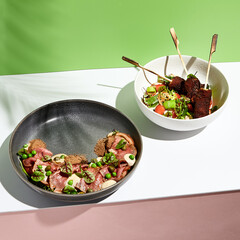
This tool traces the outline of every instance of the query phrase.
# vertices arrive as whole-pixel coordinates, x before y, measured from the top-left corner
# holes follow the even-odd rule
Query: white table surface
[[[213,64],[221,70],[229,82],[230,94],[226,108],[216,121],[205,128],[199,130],[187,132],[176,132],[159,127],[146,118],[139,109],[135,100],[133,88],[133,82],[138,70],[134,68],[107,69],[74,71],[50,73],[0,76],[0,182],[0,213],[7,212],[28,210],[51,207],[72,205],[72,203],[59,202],[44,197],[30,189],[18,178],[11,165],[8,152],[9,141],[11,133],[22,118],[36,108],[51,102],[67,99],[87,99],[99,101],[115,107],[121,111],[131,119],[142,134],[143,142],[143,152],[141,161],[132,178],[113,194],[99,203],[108,203],[175,196],[223,191],[240,189],[240,174],[239,140],[240,132],[239,121],[240,117],[239,106],[239,95],[240,83],[238,76],[240,67],[240,63],[217,63]]]

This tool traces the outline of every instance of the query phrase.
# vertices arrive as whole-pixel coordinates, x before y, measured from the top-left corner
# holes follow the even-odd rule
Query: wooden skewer
[[[204,88],[206,89],[207,87],[209,74],[211,61],[212,55],[216,50],[216,46],[217,42],[218,34],[214,34],[212,38],[212,41],[210,51],[208,64],[206,77],[205,84]]]
[[[172,37],[173,41],[178,52],[178,54],[182,63],[184,69],[187,75],[188,75],[188,71],[187,70],[181,54],[178,46],[179,44],[179,40],[177,38],[174,28],[171,28],[170,31],[170,33]]]
[[[162,76],[155,72],[142,66],[137,62],[124,56],[123,55],[122,59],[127,62],[136,66],[144,70],[156,75],[160,78],[168,81],[172,81],[171,80],[167,78]]]

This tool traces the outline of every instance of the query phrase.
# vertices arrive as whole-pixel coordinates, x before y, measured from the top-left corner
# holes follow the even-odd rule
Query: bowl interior
[[[85,154],[89,161],[90,159],[96,157],[93,150],[97,140],[104,137],[114,129],[131,135],[135,142],[138,152],[137,161],[132,170],[135,169],[140,159],[142,144],[141,136],[140,134],[132,122],[118,110],[105,104],[93,101],[83,100],[67,100],[46,105],[34,111],[24,118],[22,121],[16,128],[12,135],[10,142],[10,156],[13,165],[19,176],[23,180],[29,185],[29,182],[26,176],[23,172],[16,154],[21,147],[32,139],[39,138],[47,143],[47,148],[55,154],[59,153],[72,154]],[[61,194],[55,194],[58,199],[75,198],[84,199],[94,194],[82,194],[77,196]],[[96,197],[100,197],[99,192],[107,193],[108,191],[100,190],[102,191],[95,192]],[[54,194],[50,192],[39,189],[38,190],[43,191],[47,194]],[[34,189],[37,186],[30,184]],[[127,179],[128,175],[121,180]],[[130,175],[132,171],[128,174]]]

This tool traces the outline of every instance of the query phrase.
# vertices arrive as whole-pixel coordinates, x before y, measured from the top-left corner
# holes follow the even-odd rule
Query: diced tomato
[[[163,115],[165,111],[165,109],[162,105],[158,105],[155,109],[155,112],[159,114]]]
[[[212,103],[213,105],[212,100],[211,98],[210,103],[209,109],[210,108],[211,110],[212,107]]]
[[[193,112],[193,108],[192,104],[188,103],[187,105],[188,109],[189,112]]]
[[[174,110],[172,112],[172,118],[176,118],[177,116]]]
[[[175,94],[178,99],[181,98],[180,94],[176,93]]]
[[[156,85],[155,86],[157,93],[159,88],[160,87],[165,85],[163,84],[158,84]]]

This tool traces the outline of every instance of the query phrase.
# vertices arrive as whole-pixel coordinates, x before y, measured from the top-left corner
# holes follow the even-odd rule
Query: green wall
[[[240,50],[239,46],[240,32],[240,2],[236,0],[223,1],[219,0],[172,0],[164,1],[150,0],[144,1],[138,0],[39,0],[0,0],[0,74],[11,74],[44,72],[100,68],[127,67],[131,66],[121,60],[123,54],[144,64],[153,59],[162,56],[176,53],[169,31],[170,27],[174,27],[180,42],[179,46],[182,54],[197,56],[207,60],[212,36],[215,32],[219,34],[217,50],[213,57],[212,62],[240,61]]]

